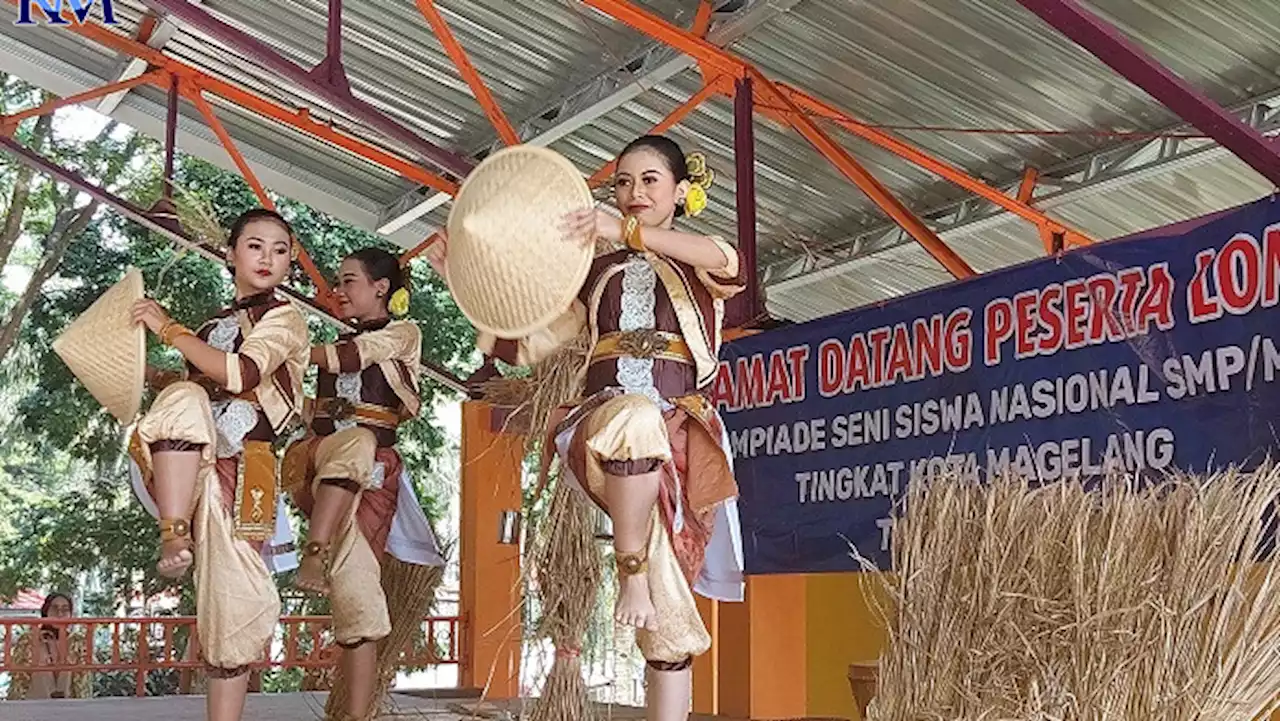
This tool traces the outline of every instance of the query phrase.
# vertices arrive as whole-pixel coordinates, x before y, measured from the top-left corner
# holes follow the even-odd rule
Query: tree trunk
[[[35,169],[22,163],[17,170],[8,208],[0,234],[0,271],[3,271],[9,256],[21,233]],[[52,114],[40,115],[34,127],[30,145],[31,149],[38,152],[45,136],[50,132],[52,121]]]
[[[62,222],[62,218],[56,221],[47,243],[47,251],[40,265],[30,280],[22,295],[10,312],[9,317],[0,333],[0,364],[15,342],[27,314],[41,292],[44,284],[56,271],[70,245],[87,227],[100,203],[96,200],[77,211],[70,223]]]
[[[44,284],[58,269],[71,243],[87,228],[100,204],[96,199],[78,210],[70,207],[79,193],[75,187],[68,187],[66,194],[58,197],[54,223],[44,245],[46,251],[39,267],[33,275],[19,300],[11,310],[8,318],[0,332],[0,363],[5,358],[17,339],[25,318],[41,292]],[[122,172],[141,141],[141,135],[134,133],[114,162],[109,159],[101,183],[101,187],[109,187]],[[94,140],[84,146],[85,153],[92,155],[107,139],[119,124],[113,119],[102,129]]]

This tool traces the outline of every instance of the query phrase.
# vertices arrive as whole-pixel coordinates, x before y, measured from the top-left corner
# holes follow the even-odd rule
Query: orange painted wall
[[[491,431],[491,407],[477,402],[464,402],[462,412],[462,438],[460,553],[460,595],[465,627],[462,648],[462,664],[459,682],[461,687],[484,689],[486,698],[515,698],[519,696],[521,637],[519,544],[499,544],[499,523],[502,510],[521,511],[521,466],[523,455],[523,440],[520,436],[499,434]]]
[[[692,708],[695,713],[706,714],[719,714],[719,691],[718,670],[720,645],[719,614],[718,602],[695,594],[695,600],[704,625],[712,637],[712,646],[708,651],[694,660],[693,671]]]
[[[729,717],[758,719],[793,718],[806,714],[806,576],[755,576],[748,579],[744,603],[718,603],[718,622],[719,666],[718,671],[719,713]],[[699,683],[697,666],[695,668],[695,689]]]
[[[704,656],[694,667],[694,708],[700,713],[719,713],[733,718],[782,719],[809,716],[860,720],[847,678],[849,664],[871,662],[878,657],[886,636],[875,606],[885,600],[871,576],[859,574],[814,574],[749,577],[745,603],[715,603],[717,662],[714,666]],[[718,707],[712,707],[706,686],[714,683]]]
[[[874,581],[876,574],[816,574],[808,577],[806,603],[807,713],[814,716],[859,719],[848,680],[849,664],[870,662],[878,658],[886,638],[883,624],[873,606],[888,601]]]

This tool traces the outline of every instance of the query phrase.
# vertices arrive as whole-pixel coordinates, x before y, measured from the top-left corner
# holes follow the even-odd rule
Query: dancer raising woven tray
[[[379,672],[377,642],[389,635],[392,625],[379,567],[385,549],[404,562],[425,566],[444,565],[435,538],[405,476],[402,461],[395,448],[398,424],[416,415],[420,407],[418,375],[421,353],[421,332],[415,323],[391,318],[407,314],[410,299],[398,258],[376,247],[354,252],[342,261],[335,289],[342,317],[355,325],[355,332],[311,350],[311,360],[319,369],[310,436],[289,447],[282,467],[285,485],[310,523],[296,584],[300,589],[329,596],[336,640],[343,649],[341,667],[347,702],[341,718],[362,721],[372,714]],[[420,608],[410,619],[420,624]]]
[[[153,500],[160,519],[161,557],[157,568],[164,576],[181,577],[194,562],[198,637],[209,677],[207,707],[210,721],[234,721],[241,718],[251,663],[261,659],[275,629],[281,605],[262,547],[276,533],[281,519],[274,444],[298,423],[309,348],[307,327],[300,311],[274,293],[288,275],[296,249],[291,227],[277,212],[256,208],[237,218],[231,230],[227,258],[233,276],[235,300],[194,332],[175,322],[155,300],[140,299],[133,308],[134,318],[184,356],[187,379],[166,385],[137,425],[130,451],[140,472],[141,498]]]
[[[477,344],[488,355],[515,365],[531,364],[552,353],[549,333],[562,345],[586,329],[593,341],[580,400],[553,415],[550,432],[565,475],[611,516],[620,591],[615,610],[616,621],[637,627],[637,641],[650,669],[651,693],[648,717],[664,721],[688,718],[692,657],[706,651],[711,641],[697,612],[691,590],[715,600],[743,600],[741,544],[736,505],[737,490],[724,428],[706,393],[716,374],[725,300],[744,290],[737,251],[723,240],[673,229],[675,218],[702,210],[710,176],[700,155],[687,158],[675,142],[663,136],[644,136],[630,143],[620,154],[614,179],[615,196],[622,220],[594,207],[570,213],[562,222],[567,241],[594,245],[599,238],[626,247],[597,257],[573,307],[534,342],[502,340],[481,334]],[[429,247],[426,255],[438,272],[446,275],[447,241]]]

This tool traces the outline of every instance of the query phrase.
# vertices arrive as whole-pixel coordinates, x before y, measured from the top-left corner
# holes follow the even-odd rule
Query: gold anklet
[[[639,552],[625,553],[615,551],[615,564],[619,573],[626,576],[630,576],[647,572],[648,568],[647,559],[644,551]]]

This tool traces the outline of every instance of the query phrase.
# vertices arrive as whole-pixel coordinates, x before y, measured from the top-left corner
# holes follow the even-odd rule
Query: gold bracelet
[[[166,345],[173,346],[174,341],[179,337],[186,335],[196,335],[193,331],[179,324],[175,321],[169,319],[162,327],[159,334],[161,341]]]
[[[626,246],[631,249],[638,252],[646,252],[647,250],[642,238],[640,230],[641,226],[638,218],[634,215],[627,215],[624,220],[623,225],[623,240]]]

